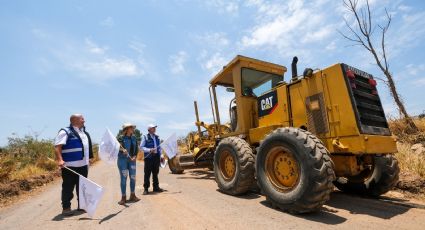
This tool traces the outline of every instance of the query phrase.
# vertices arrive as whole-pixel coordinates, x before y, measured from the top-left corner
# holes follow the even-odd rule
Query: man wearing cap
[[[142,137],[142,141],[140,146],[144,153],[144,190],[143,195],[147,195],[149,192],[148,190],[150,186],[150,176],[152,173],[153,183],[153,192],[161,192],[163,191],[159,186],[158,176],[160,164],[160,156],[161,152],[159,136],[155,135],[157,125],[151,124],[148,127],[148,133]]]
[[[58,166],[61,167],[62,183],[62,190],[61,197],[63,210],[62,215],[72,215],[71,206],[71,201],[73,197],[73,192],[74,188],[76,186],[77,202],[79,198],[79,175],[76,174],[65,168],[65,166],[85,177],[88,175],[88,171],[89,159],[93,158],[92,144],[89,133],[85,129],[84,125],[85,121],[83,115],[79,114],[73,114],[70,118],[70,126],[60,130],[55,140],[55,153]],[[78,211],[82,211],[78,207]]]

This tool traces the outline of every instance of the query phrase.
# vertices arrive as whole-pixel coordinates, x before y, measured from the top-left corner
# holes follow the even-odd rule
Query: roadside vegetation
[[[37,187],[42,186],[51,181],[56,177],[60,175],[56,163],[48,159],[55,159],[54,148],[52,140],[39,139],[30,135],[22,137],[14,136],[8,138],[8,144],[4,147],[0,149],[0,206],[8,200],[8,198],[19,195],[25,191],[29,191]],[[95,158],[93,162],[98,160],[97,147],[95,145],[94,152]]]
[[[418,197],[425,200],[425,114],[420,114],[417,118],[413,119],[419,131],[414,134],[410,134],[406,122],[400,119],[390,119],[389,122],[390,128],[392,132],[398,139],[397,148],[398,146],[398,152],[396,155],[401,170],[400,175],[400,180],[397,185],[397,189],[408,194],[409,197]]]

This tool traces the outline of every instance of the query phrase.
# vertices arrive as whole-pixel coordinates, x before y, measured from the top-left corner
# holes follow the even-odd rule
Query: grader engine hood
[[[357,121],[359,130],[362,134],[385,135],[391,135],[379,95],[376,88],[377,84],[372,75],[360,70],[345,64],[342,64],[342,68],[349,92],[354,111]]]

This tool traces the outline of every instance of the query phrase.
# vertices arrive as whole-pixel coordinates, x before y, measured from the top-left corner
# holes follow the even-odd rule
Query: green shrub
[[[48,158],[54,158],[54,145],[52,140],[39,140],[32,136],[27,135],[23,137],[15,136],[8,138],[8,144],[2,150],[0,154],[0,181],[3,181],[11,179],[21,179],[22,177],[42,174],[57,169],[55,162],[51,162]]]

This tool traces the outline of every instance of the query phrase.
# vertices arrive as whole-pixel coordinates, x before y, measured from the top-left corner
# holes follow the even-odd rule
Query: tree
[[[140,130],[136,128],[134,131],[134,134],[138,142],[139,143],[140,143],[142,138],[142,134]],[[118,131],[117,138],[122,135],[123,135],[123,130],[121,129]]]
[[[346,7],[355,17],[355,25],[353,26],[345,19],[346,25],[350,32],[350,36],[340,31],[339,31],[342,36],[356,45],[359,45],[363,47],[371,53],[377,65],[386,78],[376,78],[382,81],[389,89],[390,93],[394,100],[394,101],[408,128],[407,133],[417,133],[418,129],[413,120],[408,114],[404,105],[404,103],[396,87],[393,76],[389,69],[389,65],[386,48],[385,37],[391,23],[392,17],[385,8],[386,18],[386,25],[377,25],[381,33],[380,44],[376,47],[373,40],[374,32],[376,28],[374,24],[373,24],[369,1],[366,0],[366,6],[362,8],[358,9],[358,0],[343,0],[343,2]]]

